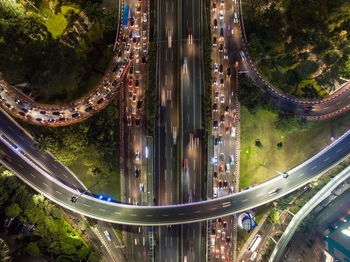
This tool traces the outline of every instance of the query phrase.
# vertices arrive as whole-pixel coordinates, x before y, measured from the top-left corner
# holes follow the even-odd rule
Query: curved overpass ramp
[[[326,171],[334,165],[349,155],[350,151],[350,130],[329,146],[308,160],[294,168],[288,171],[290,177],[286,178],[278,176],[253,188],[221,198],[187,204],[183,204],[166,206],[136,206],[118,203],[114,203],[100,200],[92,196],[82,195],[75,204],[70,201],[71,197],[79,193],[39,168],[21,153],[17,151],[3,139],[0,140],[0,148],[13,159],[12,163],[2,162],[27,184],[50,199],[58,204],[75,212],[97,219],[114,223],[134,225],[158,225],[181,224],[202,221],[232,214],[253,208],[267,203],[283,196],[306,184],[315,177]]]

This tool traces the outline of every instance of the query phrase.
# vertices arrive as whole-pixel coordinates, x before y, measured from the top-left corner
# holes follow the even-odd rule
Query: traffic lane
[[[44,195],[67,208],[85,215],[94,217],[98,219],[113,222],[128,224],[142,224],[146,225],[156,224],[187,223],[202,219],[209,219],[231,214],[248,209],[278,198],[303,184],[305,180],[309,178],[331,164],[335,160],[345,156],[349,153],[350,135],[346,135],[342,141],[337,143],[323,155],[321,159],[308,162],[304,166],[293,169],[288,179],[283,178],[279,176],[253,188],[221,199],[209,200],[197,203],[176,206],[156,207],[144,207],[113,203],[103,201],[84,195],[80,197],[76,205],[70,201],[71,196],[77,192],[51,177],[44,176],[34,168],[18,156],[18,152],[13,150],[1,141],[1,148],[12,158],[16,165],[20,164],[26,167],[19,170],[29,183],[37,189],[41,190]],[[280,192],[272,195],[268,193],[278,188],[282,188]]]
[[[44,167],[54,176],[60,179],[69,183],[74,187],[80,190],[85,190],[86,188],[79,179],[72,174],[66,167],[55,159],[52,155],[45,152],[43,153],[39,151],[35,148],[35,143],[33,139],[24,131],[13,122],[5,113],[0,110],[0,128],[7,138],[8,137],[18,146],[24,151],[28,154]]]

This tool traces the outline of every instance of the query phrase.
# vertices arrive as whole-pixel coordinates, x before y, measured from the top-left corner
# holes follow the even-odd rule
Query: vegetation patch
[[[340,85],[344,83],[341,77],[350,79],[350,41],[349,37],[350,7],[350,1],[337,0],[329,2],[321,0],[308,1],[278,0],[271,0],[261,1],[249,0],[242,2],[245,27],[246,31],[249,50],[262,74],[276,87],[288,94],[299,98],[312,99],[318,99],[326,97]]]
[[[113,55],[112,51],[115,38],[115,31],[118,20],[118,9],[102,9],[99,1],[82,0],[78,1],[41,0],[31,1],[20,1],[16,3],[11,0],[2,0],[0,4],[0,71],[8,82],[13,85],[27,83],[22,91],[38,102],[49,104],[65,104],[78,98],[93,88],[100,81],[95,81],[89,85],[90,77],[101,79]]]

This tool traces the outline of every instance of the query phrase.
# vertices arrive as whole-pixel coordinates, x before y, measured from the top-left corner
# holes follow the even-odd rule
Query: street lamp
[[[71,202],[75,203],[81,195],[85,194],[85,193],[95,186],[101,182],[98,182],[94,184],[94,185],[87,189],[83,192],[81,193],[77,196],[72,196],[71,198]]]
[[[288,178],[289,174],[287,172],[283,172],[283,173],[279,171],[269,167],[265,166],[265,163],[261,164],[261,166],[262,166],[277,173],[278,173],[278,174],[283,176],[283,178]]]

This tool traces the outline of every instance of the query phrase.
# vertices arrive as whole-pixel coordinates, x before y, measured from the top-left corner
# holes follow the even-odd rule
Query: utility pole
[[[286,172],[281,172],[272,168],[269,167],[264,164],[266,163],[264,163],[260,165],[268,169],[273,171],[278,174],[284,176],[282,177],[286,178],[290,175]]]

